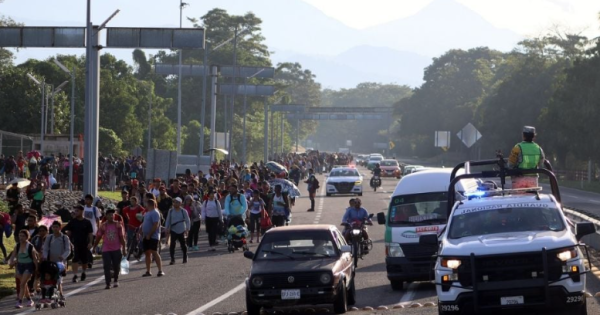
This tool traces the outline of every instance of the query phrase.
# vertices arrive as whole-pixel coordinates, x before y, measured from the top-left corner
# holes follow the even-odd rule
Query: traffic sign
[[[470,123],[468,123],[462,130],[457,133],[458,138],[469,148],[477,142],[482,136],[480,132]]]
[[[394,142],[393,141],[389,141],[389,149],[392,150],[395,146]]]

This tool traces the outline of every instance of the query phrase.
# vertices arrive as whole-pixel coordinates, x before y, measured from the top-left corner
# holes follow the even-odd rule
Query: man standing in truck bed
[[[523,131],[523,141],[515,145],[512,150],[508,159],[508,164],[509,168],[523,170],[541,168],[543,167],[545,159],[544,153],[541,147],[533,141],[537,135],[536,132],[535,127],[529,126],[524,126]],[[512,188],[523,188],[538,187],[538,176],[534,174],[535,175],[530,175],[514,177],[512,179]]]

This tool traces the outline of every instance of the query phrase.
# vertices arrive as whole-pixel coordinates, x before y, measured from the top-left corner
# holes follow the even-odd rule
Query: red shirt
[[[137,219],[136,214],[140,213],[144,214],[147,210],[138,204],[137,206],[132,208],[131,206],[128,206],[124,208],[122,212],[124,217],[128,217],[128,227],[135,228],[137,228],[141,225],[141,221]]]

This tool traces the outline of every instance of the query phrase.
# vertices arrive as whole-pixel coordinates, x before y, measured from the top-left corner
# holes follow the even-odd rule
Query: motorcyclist
[[[347,243],[351,243],[351,225],[353,221],[364,221],[366,225],[372,225],[372,222],[366,209],[361,207],[363,202],[358,198],[349,200],[350,207],[347,208],[345,213],[342,219],[342,224],[345,228],[343,233]],[[363,229],[363,236],[364,240],[369,240],[369,236],[366,230],[367,229]],[[364,249],[368,251],[368,248]]]
[[[375,178],[381,178],[381,174],[382,170],[381,171],[380,164],[378,163],[376,163],[374,168],[372,172],[373,176],[371,179],[370,183],[371,187],[373,187],[373,183]]]

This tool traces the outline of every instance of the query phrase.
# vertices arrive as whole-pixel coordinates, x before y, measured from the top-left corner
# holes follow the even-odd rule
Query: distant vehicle
[[[347,154],[351,152],[349,148],[340,148],[339,147],[338,152],[341,153]]]
[[[362,197],[363,190],[362,183],[363,179],[362,175],[358,172],[356,168],[346,166],[346,167],[335,168],[327,175],[326,186],[326,196],[330,196],[334,194],[355,194]]]
[[[310,151],[314,151],[314,148],[310,147],[309,147],[305,148],[306,153],[307,152]]]
[[[424,169],[425,167],[421,165],[408,165],[404,166],[402,174],[404,176],[413,173],[417,171],[417,169]]]
[[[365,166],[369,156],[367,155],[359,154],[361,155],[357,155],[357,157],[355,159],[357,165]]]
[[[399,164],[396,160],[390,159],[385,159],[380,162],[380,167],[382,171],[381,173],[381,177],[395,177],[398,179],[402,178],[401,177],[401,170]]]
[[[328,304],[333,304],[333,309],[336,314],[345,314],[349,305],[355,305],[355,270],[351,253],[351,246],[347,244],[341,232],[333,225],[298,225],[274,228],[265,233],[255,253],[247,251],[243,254],[247,258],[252,259],[252,264],[249,275],[246,279],[246,306],[248,315],[260,315],[262,307],[269,308],[283,306],[290,306]]]
[[[373,155],[375,156],[370,156],[368,161],[367,164],[367,169],[372,170],[374,169],[375,165],[375,164],[379,163],[383,160],[384,160],[383,156],[379,155]]]

